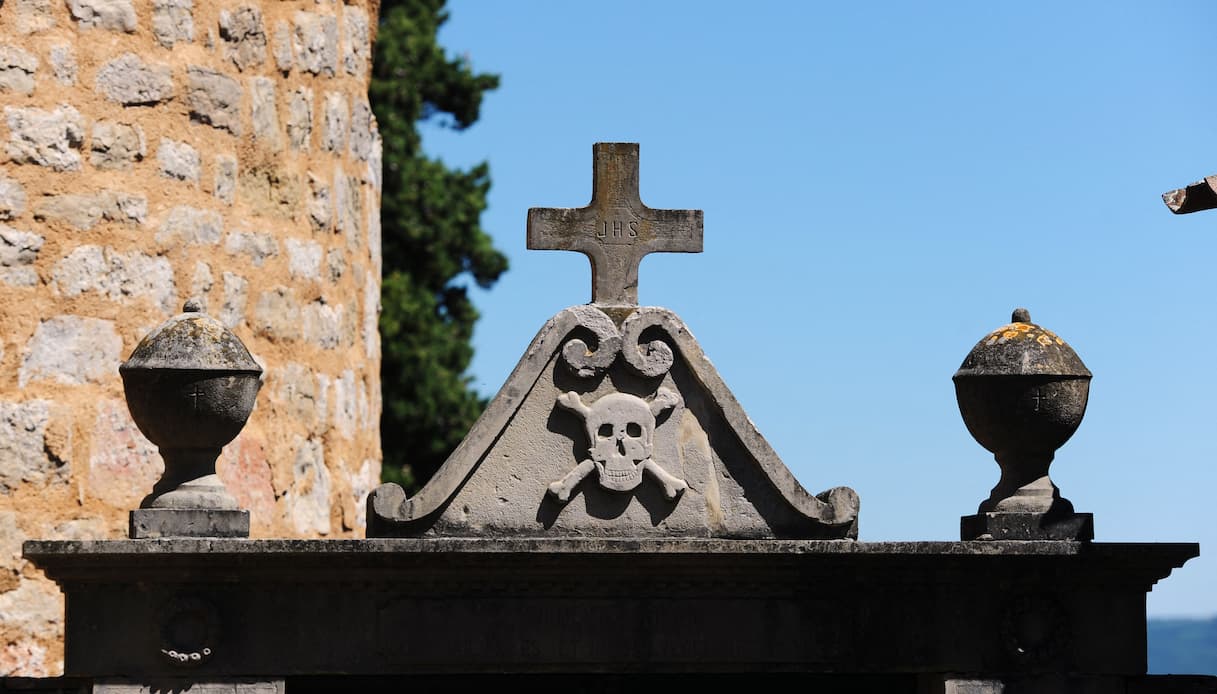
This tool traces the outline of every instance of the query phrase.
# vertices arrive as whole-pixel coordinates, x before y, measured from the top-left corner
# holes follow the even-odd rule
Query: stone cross
[[[636,306],[638,302],[638,267],[643,256],[655,252],[701,252],[703,248],[703,212],[699,210],[674,210],[652,209],[641,203],[639,189],[639,145],[635,143],[595,143],[594,148],[594,171],[592,200],[585,208],[531,208],[528,213],[527,232],[527,249],[578,251],[588,256],[592,270],[592,302],[599,305],[618,306]]]

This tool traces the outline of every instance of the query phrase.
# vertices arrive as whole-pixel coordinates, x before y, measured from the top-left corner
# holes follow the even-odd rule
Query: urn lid
[[[120,368],[120,372],[140,370],[187,370],[261,374],[262,370],[240,339],[217,320],[202,312],[199,302],[191,300],[186,302],[181,314],[171,317],[144,337],[130,357]]]
[[[1071,347],[1054,333],[1031,322],[1029,312],[1022,307],[1013,312],[1011,323],[998,328],[981,340],[966,357],[953,379],[980,376],[1057,376],[1089,379],[1092,375]]]

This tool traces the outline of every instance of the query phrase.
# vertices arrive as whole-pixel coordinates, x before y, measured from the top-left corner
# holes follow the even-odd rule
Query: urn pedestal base
[[[153,508],[132,510],[129,517],[129,538],[136,539],[202,537],[247,538],[250,531],[250,513],[244,510],[190,509],[165,509]]]
[[[961,517],[961,540],[1059,540],[1090,541],[1094,538],[1093,515],[1089,513],[1072,513],[988,512]]]

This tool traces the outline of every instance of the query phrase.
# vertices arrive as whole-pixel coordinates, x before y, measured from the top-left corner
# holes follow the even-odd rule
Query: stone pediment
[[[512,374],[466,437],[425,487],[411,499],[395,484],[381,485],[369,498],[369,536],[515,536],[817,538],[857,537],[858,498],[852,490],[841,486],[813,496],[803,488],[751,422],[685,325],[675,314],[663,308],[637,307],[618,325],[597,305],[584,305],[563,310],[542,327]]]

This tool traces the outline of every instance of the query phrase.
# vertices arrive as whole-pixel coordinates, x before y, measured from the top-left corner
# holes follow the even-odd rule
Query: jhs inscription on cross
[[[652,209],[641,203],[639,189],[639,145],[635,143],[596,143],[594,147],[594,170],[592,199],[588,206],[580,208],[533,208],[528,211],[527,244],[528,249],[578,251],[588,256],[592,269],[592,300],[594,304],[634,306],[638,304],[638,270],[641,259],[651,252],[701,252],[703,248],[703,212],[699,210],[674,210]]]

